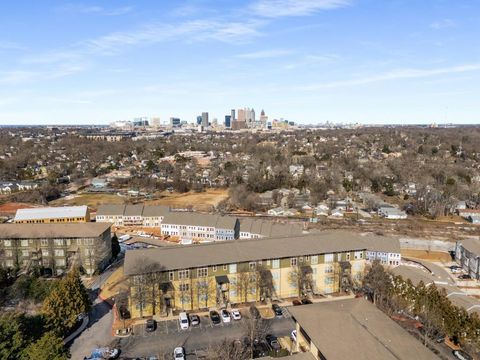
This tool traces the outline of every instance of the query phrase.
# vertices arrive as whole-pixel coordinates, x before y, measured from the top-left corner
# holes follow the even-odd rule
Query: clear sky
[[[199,0],[183,1],[147,0],[84,1],[17,0],[0,2],[0,125],[19,124],[104,124],[117,120],[126,120],[139,116],[159,116],[164,122],[171,116],[178,116],[190,122],[204,110],[220,120],[233,108],[248,106],[259,112],[263,108],[271,118],[285,118],[302,123],[340,122],[385,123],[480,123],[480,0]]]

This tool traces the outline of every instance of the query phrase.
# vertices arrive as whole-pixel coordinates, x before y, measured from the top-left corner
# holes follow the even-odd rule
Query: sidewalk
[[[63,341],[65,345],[72,341],[73,340],[84,331],[87,326],[89,322],[89,316],[87,315],[86,314],[83,318],[81,326],[73,333],[71,334],[66,338]]]

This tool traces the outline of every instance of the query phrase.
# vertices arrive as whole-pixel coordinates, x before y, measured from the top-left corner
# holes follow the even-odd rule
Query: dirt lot
[[[18,209],[28,208],[41,207],[40,205],[31,204],[25,203],[7,203],[0,205],[0,215],[14,215]]]
[[[423,260],[435,261],[444,262],[448,262],[452,261],[450,255],[444,252],[421,250],[402,249],[401,251],[402,257],[422,259]]]
[[[212,207],[217,205],[224,199],[228,198],[228,190],[224,189],[208,189],[207,191],[199,193],[194,192],[182,193],[171,193],[167,191],[160,193],[160,199],[148,201],[144,203],[150,205],[156,204],[165,205],[180,208],[184,208],[193,207],[194,210],[207,211],[211,210]]]
[[[127,198],[119,196],[115,194],[98,194],[84,193],[86,194],[73,195],[55,200],[49,203],[50,206],[64,206],[68,205],[71,206],[86,205],[93,209],[97,209],[99,205],[106,204],[123,204],[126,202]]]

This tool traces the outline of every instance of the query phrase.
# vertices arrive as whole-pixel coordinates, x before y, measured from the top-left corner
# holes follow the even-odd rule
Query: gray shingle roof
[[[366,360],[385,360],[438,359],[434,353],[429,350],[397,324],[372,304],[362,298],[326,302],[289,308],[290,312],[325,358],[329,360],[343,360],[347,359]]]
[[[66,223],[44,224],[39,224],[0,224],[0,239],[24,239],[47,238],[76,238],[83,237],[87,238],[92,237],[98,237],[111,227],[109,223]]]
[[[232,263],[280,258],[359,250],[365,250],[367,246],[364,236],[348,232],[331,231],[320,233],[296,236],[267,238],[239,240],[234,240],[201,244],[159,248],[160,249],[130,250],[126,252],[124,270],[125,275],[134,275],[140,272],[139,267],[146,262],[160,265],[166,270],[171,270]]]

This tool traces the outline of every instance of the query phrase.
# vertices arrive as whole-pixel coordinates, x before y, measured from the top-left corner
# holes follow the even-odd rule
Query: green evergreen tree
[[[32,359],[39,360],[67,360],[69,357],[68,351],[64,347],[63,339],[51,331],[44,334],[40,339],[35,342],[31,344],[25,349],[23,353],[22,360],[28,360]]]

